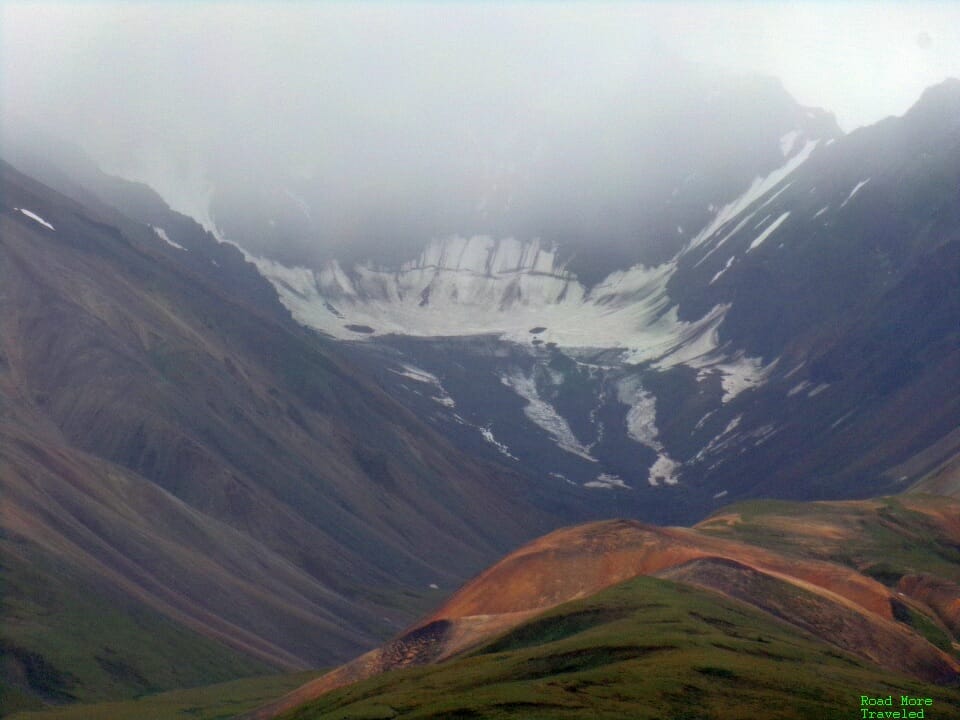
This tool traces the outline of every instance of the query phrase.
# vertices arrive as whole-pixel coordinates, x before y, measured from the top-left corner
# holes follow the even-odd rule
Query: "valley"
[[[827,43],[819,28],[846,29],[831,13],[862,17],[862,7],[762,6],[763,28],[732,5],[527,6],[362,3],[135,5],[45,6],[9,1],[0,8],[0,482],[0,716],[18,720],[327,720],[452,719],[840,720],[921,709],[932,720],[960,719],[960,83],[947,32],[960,18],[934,6],[900,20],[874,57],[897,57],[880,83],[838,66],[806,85],[788,71],[793,35]],[[779,29],[778,66],[753,67],[749,43]],[[697,57],[712,41],[746,66]],[[943,12],[936,34],[913,27]],[[877,15],[854,26],[887,27]],[[833,99],[837,115],[810,102]]]
[[[869,501],[799,503],[756,501],[728,507],[690,529],[653,527],[625,521],[609,521],[561,529],[516,551],[467,584],[441,608],[400,637],[242,718],[479,717],[682,717],[685,711],[722,719],[752,713],[774,718],[847,717],[860,712],[860,697],[852,688],[884,687],[893,694],[932,698],[938,717],[957,717],[960,651],[951,618],[915,591],[915,577],[940,578],[953,606],[960,597],[956,500],[912,494]]]

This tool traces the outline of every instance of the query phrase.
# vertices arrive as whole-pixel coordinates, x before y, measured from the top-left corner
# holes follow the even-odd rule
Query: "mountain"
[[[610,521],[560,529],[515,551],[460,589],[438,610],[396,639],[244,718],[415,717],[675,717],[690,711],[709,717],[743,717],[746,712],[777,718],[844,717],[860,712],[860,694],[930,697],[940,717],[957,717],[958,642],[955,619],[945,609],[958,601],[960,504],[924,494],[866,501],[814,503],[752,502],[728,507],[691,529],[649,527],[634,521]]]
[[[900,490],[960,450],[953,432],[960,422],[960,397],[951,390],[960,374],[956,318],[960,315],[960,217],[955,197],[960,164],[959,83],[953,79],[928,90],[907,114],[842,136],[823,124],[804,124],[798,107],[778,138],[777,161],[757,164],[705,200],[678,186],[674,204],[690,210],[670,228],[634,239],[638,258],[652,242],[661,252],[652,263],[622,264],[599,275],[579,262],[585,252],[574,243],[477,235],[433,239],[405,262],[326,260],[314,267],[289,267],[274,259],[253,258],[296,319],[346,344],[358,362],[367,362],[394,396],[423,415],[462,448],[506,463],[597,517],[618,513],[654,522],[693,522],[730,499],[769,496],[801,499],[863,497]],[[608,243],[598,236],[590,252],[608,259]]]
[[[282,705],[333,689],[306,717],[357,699],[341,682],[365,679],[355,692],[379,698],[382,669],[441,660],[435,685],[418,688],[425,713],[528,712],[547,677],[586,672],[549,701],[583,714],[622,680],[610,660],[661,662],[676,649],[678,686],[636,685],[662,697],[675,716],[696,695],[719,717],[747,691],[756,707],[786,705],[783,663],[797,670],[807,714],[851,712],[840,689],[874,684],[951,703],[956,696],[933,687],[956,676],[956,507],[916,496],[848,504],[757,505],[754,498],[861,499],[915,487],[955,494],[960,422],[960,262],[958,82],[932,87],[909,113],[841,137],[827,114],[799,107],[776,83],[758,81],[692,94],[669,114],[695,106],[718,123],[669,169],[677,175],[634,196],[638,213],[623,211],[591,236],[557,195],[560,231],[506,235],[509,213],[480,231],[423,236],[389,245],[379,236],[339,257],[329,245],[307,253],[318,227],[281,222],[287,246],[261,231],[275,209],[221,187],[202,215],[222,237],[170,209],[152,188],[105,174],[79,152],[55,142],[4,143],[0,201],[0,517],[5,616],[2,636],[4,697],[52,702],[124,697],[273,671],[351,662]],[[446,593],[504,553],[559,526],[601,520],[554,533],[501,562],[435,610]],[[472,703],[463,662],[472,663],[499,690]],[[649,647],[638,638],[653,623],[679,628]],[[394,700],[371,701],[356,712],[390,717]],[[594,617],[599,637],[563,633]],[[766,679],[758,691],[743,679],[760,666]],[[809,670],[815,659],[836,671],[831,680]],[[667,152],[695,129],[673,128]],[[778,648],[743,635],[753,625]],[[256,177],[264,194],[289,196]],[[695,530],[647,525],[695,523]]]
[[[118,697],[281,669],[312,667],[345,660],[405,625],[437,597],[504,550],[554,523],[520,475],[465,456],[390,397],[328,342],[290,320],[267,283],[233,246],[222,245],[189,220],[154,203],[154,227],[119,213],[84,186],[81,204],[3,164],[0,172],[0,465],[4,618],[2,641],[4,685],[49,701]],[[145,189],[116,184],[136,198],[151,198]]]

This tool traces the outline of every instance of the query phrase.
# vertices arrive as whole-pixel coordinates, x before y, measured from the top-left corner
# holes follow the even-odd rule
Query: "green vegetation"
[[[147,696],[133,700],[56,708],[35,712],[21,712],[11,716],[7,720],[224,720],[251,709],[291,690],[319,675],[322,671],[308,671],[294,674],[249,678],[220,684]]]
[[[62,562],[38,552],[22,555],[26,551],[9,541],[3,541],[3,591],[2,606],[4,621],[0,634],[0,653],[6,678],[18,678],[19,689],[56,702],[82,701],[86,702],[127,697],[179,687],[188,687],[266,673],[271,668],[172,622],[119,593],[108,596]],[[12,706],[15,694],[3,704]]]
[[[915,630],[929,642],[947,653],[954,653],[953,645],[948,632],[926,615],[903,603],[893,602],[893,609],[894,618]]]
[[[774,500],[747,501],[723,508],[718,515],[739,515],[739,521],[729,524],[704,522],[697,528],[706,533],[736,539],[783,553],[824,560],[849,566],[892,587],[904,574],[926,572],[960,583],[960,551],[935,524],[930,516],[907,507],[906,502],[924,503],[924,496],[917,495],[904,498],[888,497],[878,499],[879,508],[870,507],[871,500],[860,503],[793,502]],[[941,499],[930,503],[934,507],[950,501]]]
[[[630,608],[591,608],[578,612],[572,612],[556,615],[552,614],[541,619],[534,620],[511,631],[483,648],[479,654],[488,654],[532,647],[564,639],[594,627],[617,620],[631,613]]]
[[[23,692],[16,688],[8,686],[4,683],[0,683],[0,717],[5,717],[10,714],[18,711],[36,709],[42,707],[42,703],[35,698]]]
[[[623,583],[584,600],[566,603],[465,655],[438,665],[394,671],[333,692],[286,715],[283,720],[370,720],[378,718],[564,720],[624,719],[639,720],[731,720],[737,718],[845,720],[858,715],[859,694],[933,697],[937,720],[960,717],[960,691],[933,686],[881,671],[757,610],[704,590],[645,576]]]

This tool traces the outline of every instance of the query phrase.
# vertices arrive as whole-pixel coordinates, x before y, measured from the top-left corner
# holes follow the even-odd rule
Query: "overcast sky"
[[[450,76],[523,86],[529,75],[553,74],[565,64],[556,56],[574,53],[614,79],[630,71],[637,48],[655,39],[689,59],[778,76],[800,102],[831,109],[846,130],[904,111],[923,87],[960,72],[960,8],[955,2],[745,2],[537,3],[455,2],[418,3],[162,2],[2,2],[3,99],[34,109],[65,103],[70,108],[95,103],[140,105],[152,88],[171,100],[226,99],[235,90],[229,83],[242,76],[275,99],[302,88],[306,75],[340,101],[360,101],[357,83],[373,83],[372,91],[430,65],[430,72],[417,78],[404,77],[404,92],[419,80],[434,95],[451,93]],[[480,102],[491,87],[471,87]]]
[[[960,2],[769,2],[515,3],[480,2],[392,3],[190,2],[0,2],[0,90],[3,110],[42,120],[56,133],[79,142],[107,168],[163,184],[163,179],[143,167],[178,157],[180,175],[204,173],[190,162],[215,148],[219,162],[262,157],[308,175],[328,160],[356,194],[384,191],[377,167],[390,168],[393,184],[404,184],[399,148],[417,145],[438,165],[471,144],[508,146],[512,127],[550,129],[554,118],[587,127],[604,101],[656,74],[673,57],[729,70],[776,75],[799,102],[831,110],[845,131],[906,110],[926,86],[960,74]]]

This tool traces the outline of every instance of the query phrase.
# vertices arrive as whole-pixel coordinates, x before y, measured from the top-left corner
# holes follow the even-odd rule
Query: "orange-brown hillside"
[[[260,720],[275,717],[331,690],[395,668],[432,663],[456,656],[562,603],[591,596],[604,589],[640,575],[652,575],[705,589],[755,607],[837,648],[880,667],[930,682],[949,682],[960,674],[959,662],[895,617],[895,607],[929,613],[929,607],[847,565],[786,550],[774,550],[713,532],[721,525],[730,536],[742,517],[727,512],[694,529],[652,527],[635,521],[611,520],[557,530],[518,549],[465,585],[434,613],[399,638],[306,685],[245,718]],[[851,531],[829,518],[807,523],[772,514],[768,520],[793,541],[794,550],[812,538],[838,544]],[[957,508],[913,500],[908,503],[929,518],[931,529],[952,540]],[[883,502],[851,504],[860,514],[880,513]]]

